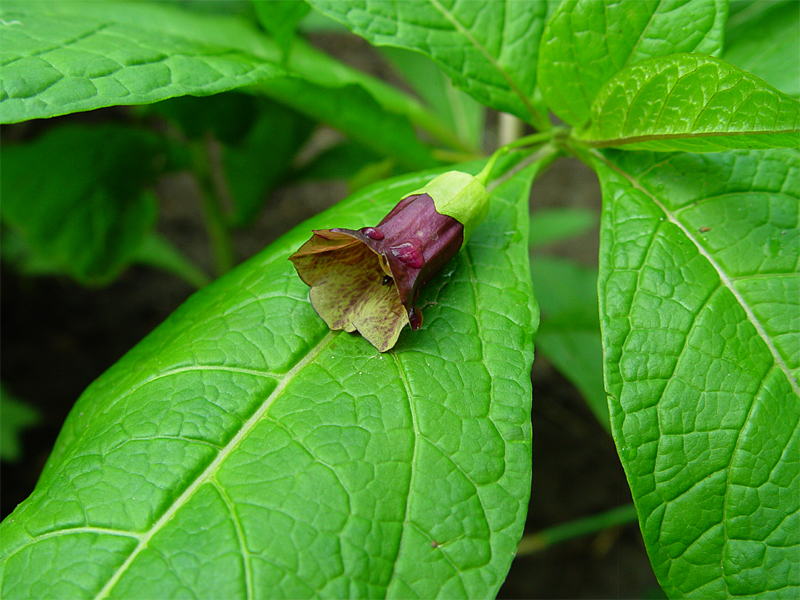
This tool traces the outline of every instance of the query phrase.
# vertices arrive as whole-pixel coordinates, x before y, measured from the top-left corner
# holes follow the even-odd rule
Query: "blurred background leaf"
[[[273,37],[286,57],[291,47],[299,21],[307,15],[311,8],[304,0],[253,0],[253,5],[260,24]]]
[[[725,34],[725,45],[722,58],[738,67],[759,77],[794,98],[800,98],[800,18],[800,3],[795,0],[733,0],[730,4],[729,14]]]
[[[41,419],[40,413],[33,407],[11,394],[5,386],[0,383],[0,459],[9,462],[16,462],[22,455],[20,436],[24,430],[38,423]]]
[[[5,146],[3,152],[3,175],[0,186],[3,201],[0,207],[3,223],[24,240],[24,245],[40,264],[51,264],[83,283],[101,283],[109,281],[128,264],[153,227],[157,213],[156,198],[150,190],[163,159],[158,139],[150,131],[119,125],[85,126],[71,125],[53,129],[34,141]]]
[[[597,292],[597,269],[583,266],[571,259],[531,254],[530,267],[534,290],[541,312],[541,322],[537,340],[537,348],[579,391],[603,427],[610,432],[609,412],[604,388],[601,338]],[[532,251],[547,245],[580,236],[597,225],[597,217],[592,211],[582,208],[556,208],[535,211],[531,216],[529,246]]]

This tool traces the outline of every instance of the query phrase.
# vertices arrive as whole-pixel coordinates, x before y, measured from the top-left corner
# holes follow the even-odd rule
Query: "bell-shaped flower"
[[[422,312],[414,304],[421,288],[461,249],[471,233],[488,212],[489,197],[483,184],[472,175],[454,171],[440,175],[423,188],[405,197],[375,226],[353,230],[338,228],[314,231],[312,237],[290,257],[301,279],[311,287],[310,300],[315,309],[332,330],[357,331],[383,353],[394,346],[403,327],[408,323],[414,331],[422,325]]]

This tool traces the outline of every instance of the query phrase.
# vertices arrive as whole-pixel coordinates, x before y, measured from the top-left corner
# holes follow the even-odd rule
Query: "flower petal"
[[[311,287],[310,296],[313,307],[332,330],[358,331],[380,351],[384,352],[394,346],[403,327],[409,323],[407,312],[401,303],[395,286],[382,284],[386,274],[377,254],[355,237],[341,231],[319,230],[291,258],[302,280]]]

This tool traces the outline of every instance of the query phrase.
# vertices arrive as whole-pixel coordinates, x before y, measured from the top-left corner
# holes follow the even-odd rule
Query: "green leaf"
[[[546,358],[571,382],[578,388],[600,423],[608,430],[610,426],[607,397],[604,389],[602,351],[597,296],[597,270],[583,267],[568,260],[549,257],[536,256],[531,258],[531,275],[535,294],[541,311],[542,319],[536,339],[537,351]]]
[[[39,257],[39,262],[50,264],[82,282],[99,283],[108,281],[127,265],[154,225],[157,212],[156,198],[146,187],[154,181],[158,148],[156,139],[149,132],[121,126],[88,127],[72,125],[53,129],[34,142],[4,147],[2,161],[3,175],[0,181],[0,193],[3,199],[0,209],[3,221],[23,237],[29,250]]]
[[[675,150],[713,152],[731,148],[751,149],[800,146],[800,102],[780,92],[759,79],[721,60],[700,55],[675,55],[668,57],[661,57],[636,64],[615,75],[598,94],[592,107],[592,124],[583,137],[595,147],[622,146],[626,149],[643,149],[661,151]]]
[[[182,279],[196,288],[202,288],[210,283],[209,277],[166,239],[152,231],[138,248],[132,258],[133,262],[151,266],[168,272]]]
[[[329,124],[381,155],[393,157],[406,167],[417,169],[440,164],[432,156],[430,150],[419,141],[407,117],[384,109],[360,84],[350,83],[335,87],[322,86],[304,78],[284,78],[272,81],[269,85],[258,89],[267,95],[315,119]],[[291,55],[295,56],[300,53],[295,49]]]
[[[653,57],[689,52],[719,55],[722,49],[723,30],[727,11],[727,2],[723,0],[644,0],[614,3],[592,0],[564,0],[548,22],[542,37],[539,61],[539,85],[545,100],[552,111],[565,121],[580,128],[590,120],[590,109],[599,91],[616,73],[628,66]]]
[[[251,224],[263,207],[269,193],[288,174],[290,165],[297,153],[307,141],[316,124],[294,111],[276,103],[263,101],[259,105],[258,118],[249,134],[240,144],[223,147],[221,154],[234,211],[232,222],[239,227]]]
[[[767,2],[758,0],[751,2],[735,2],[731,4],[731,15],[727,22],[725,38],[725,47],[722,59],[766,81],[783,92],[795,98],[800,98],[800,8],[800,4],[795,0],[788,0]],[[741,10],[733,11],[741,5]]]
[[[587,209],[573,208],[556,208],[535,211],[531,218],[529,244],[532,249],[580,235],[596,225],[596,218],[595,213]]]
[[[436,63],[418,52],[395,47],[384,47],[381,52],[403,76],[405,80],[427,103],[455,134],[462,143],[462,149],[466,151],[478,152],[482,145],[486,109],[470,96],[455,87],[450,79]]]
[[[636,503],[644,540],[660,583],[669,597],[800,597],[800,478],[797,471],[800,452],[800,271],[800,197],[800,155],[794,149],[703,154],[595,153],[603,194],[600,260],[600,307],[613,435]]]
[[[181,95],[207,95],[269,80],[284,73],[264,52],[262,45],[263,36],[245,21],[232,17],[194,13],[161,3],[77,2],[40,2],[31,0],[3,2],[0,14],[3,20],[2,68],[3,76],[0,86],[0,118],[4,124],[122,104],[143,104]]]
[[[381,355],[359,335],[328,331],[307,300],[308,291],[286,258],[308,237],[310,228],[375,224],[404,194],[421,187],[433,174],[414,174],[373,186],[301,226],[255,257],[199,292],[88,389],[70,415],[35,491],[1,526],[0,574],[3,598],[173,597],[266,598],[289,597],[493,597],[504,579],[523,529],[531,476],[530,378],[532,339],[538,320],[528,277],[526,222],[531,168],[508,180],[492,193],[492,211],[463,251],[428,284],[419,300],[426,319],[419,332],[406,331],[393,351]]]
[[[21,432],[41,421],[41,414],[37,410],[10,394],[4,385],[0,384],[0,434],[0,459],[9,462],[16,462],[20,457],[22,453],[20,438]]]
[[[496,109],[512,113],[529,122],[541,123],[543,118],[534,108],[531,102],[536,81],[535,66],[547,8],[546,1],[519,2],[512,0],[477,0],[466,2],[451,0],[418,0],[399,2],[309,0],[310,4],[322,13],[343,23],[354,32],[378,46],[394,46],[416,50],[434,59],[457,84],[482,103]]]
[[[256,88],[305,114],[324,121],[413,169],[438,165],[416,136],[411,123],[439,136],[453,135],[413,98],[377,80],[348,67],[297,40],[287,67],[293,76],[277,66],[283,60],[276,44],[241,18],[191,12],[161,3],[71,2],[8,2],[3,3],[4,35],[2,49],[3,79],[0,88],[0,121],[13,122],[120,104],[142,104],[182,95],[208,95],[243,86]],[[360,127],[357,115],[361,115],[367,127]]]
[[[253,6],[260,23],[272,36],[284,54],[288,53],[294,39],[296,29],[299,22],[312,9],[304,0],[253,0]]]

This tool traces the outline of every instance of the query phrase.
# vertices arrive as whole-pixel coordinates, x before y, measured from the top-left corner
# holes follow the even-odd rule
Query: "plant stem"
[[[521,147],[534,145],[546,142],[554,137],[562,129],[553,129],[545,132],[541,132],[520,138],[503,146],[493,153],[483,170],[479,174],[475,176],[477,180],[486,185],[492,170],[498,159],[513,150]]]
[[[223,212],[215,192],[215,185],[211,170],[209,148],[209,143],[198,143],[194,145],[192,154],[194,170],[199,183],[205,224],[211,245],[216,275],[220,276],[232,269],[234,265],[234,254],[232,241]]]
[[[584,535],[593,533],[632,522],[637,519],[637,514],[633,504],[628,504],[599,514],[555,526],[534,534],[523,536],[518,547],[517,556],[530,555],[561,542]]]

